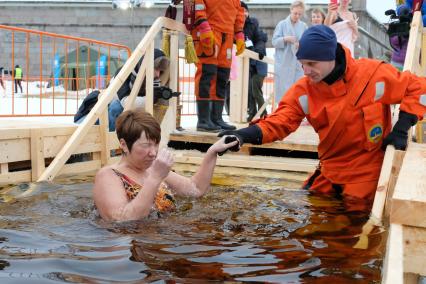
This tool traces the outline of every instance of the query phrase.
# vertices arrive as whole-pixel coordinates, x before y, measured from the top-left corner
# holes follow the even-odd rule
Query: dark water
[[[215,282],[238,283],[242,282],[305,283],[379,283],[383,253],[383,233],[378,229],[369,237],[369,250],[358,250],[352,248],[368,215],[362,212],[348,212],[347,205],[340,200],[331,197],[313,196],[302,190],[285,190],[286,183],[276,179],[260,179],[246,178],[236,183],[233,177],[215,178],[217,184],[210,193],[201,199],[177,198],[178,210],[167,216],[136,222],[113,224],[104,222],[96,216],[91,199],[91,177],[82,179],[71,178],[52,184],[44,183],[0,188],[0,279],[0,283],[50,283],[61,282],[84,283],[198,283]],[[25,197],[15,198],[28,189],[35,189]]]

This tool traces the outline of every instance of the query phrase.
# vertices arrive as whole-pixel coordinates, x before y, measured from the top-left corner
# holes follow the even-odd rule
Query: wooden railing
[[[171,46],[170,53],[170,88],[176,90],[178,81],[178,33],[189,34],[184,25],[173,20],[163,17],[159,17],[153,24],[126,62],[121,70],[111,82],[107,89],[100,94],[98,101],[84,120],[78,127],[55,158],[39,177],[37,181],[51,180],[57,175],[70,156],[75,151],[96,121],[99,119],[99,126],[101,138],[101,166],[108,164],[110,159],[110,137],[108,129],[108,105],[114,97],[114,95],[123,84],[141,58],[144,57],[138,73],[133,87],[126,104],[125,109],[131,108],[143,82],[144,77],[146,76],[146,89],[145,110],[153,115],[153,103],[154,99],[153,94],[154,65],[154,39],[159,32],[166,28],[172,31],[170,40]],[[162,130],[163,143],[168,140],[168,135],[176,126],[176,97],[169,100],[169,107],[166,113],[161,126]],[[39,168],[36,172],[42,172]]]

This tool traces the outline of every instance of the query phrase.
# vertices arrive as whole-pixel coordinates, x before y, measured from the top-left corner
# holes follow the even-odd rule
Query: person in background
[[[117,135],[123,155],[118,163],[104,167],[97,172],[94,183],[93,192],[93,199],[98,212],[103,219],[109,221],[125,221],[142,219],[153,213],[160,215],[173,210],[175,206],[173,194],[185,196],[202,197],[209,189],[218,154],[236,145],[237,141],[225,143],[225,138],[220,139],[208,149],[198,170],[191,178],[185,177],[170,170],[173,165],[173,156],[167,149],[158,149],[161,138],[161,131],[159,123],[148,113],[140,109],[134,109],[122,113],[117,119]]]
[[[258,110],[262,107],[265,102],[262,89],[264,79],[267,75],[267,71],[268,67],[266,63],[256,60],[250,59],[249,85],[248,100],[248,121],[252,121]],[[259,54],[259,59],[263,59],[266,54],[266,49],[267,35],[260,29],[258,19],[249,16],[249,10],[247,4],[241,0],[241,5],[244,9],[245,15],[244,33],[245,37],[246,48]],[[266,111],[263,111],[262,116],[266,115]]]
[[[285,19],[278,23],[273,33],[272,44],[275,48],[274,84],[275,90],[275,101],[278,103],[293,83],[303,76],[303,70],[295,55],[297,51],[300,39],[303,33],[307,28],[306,24],[300,20],[305,10],[305,6],[303,1],[295,1],[291,4],[290,11],[290,15]]]
[[[3,79],[4,68],[2,67],[0,67],[0,84],[3,89],[4,93],[3,95],[6,96],[6,90],[5,85]]]
[[[23,93],[22,85],[21,84],[23,76],[23,72],[21,67],[18,65],[15,66],[14,75],[14,79],[15,93],[19,92],[18,91],[17,87],[19,86],[20,89],[20,93]]]
[[[109,119],[109,127],[110,131],[115,131],[115,122],[117,118],[123,111],[128,97],[131,91],[141,64],[143,59],[143,56],[136,66],[134,70],[127,79],[117,92],[118,99],[114,99],[110,104],[108,109]],[[166,56],[162,50],[155,48],[154,51],[154,86],[160,87],[161,86],[168,86],[169,81],[170,77],[170,60]],[[144,79],[141,87],[134,103],[134,106],[136,107],[145,108],[145,103],[146,79]],[[169,102],[159,99],[158,104],[166,105],[167,106]],[[117,70],[115,77],[121,69],[121,68]]]
[[[111,102],[108,107],[109,131],[115,131],[115,122],[118,116],[123,112],[126,101],[132,90],[138,72],[143,59],[143,56],[134,69],[117,92],[116,97]],[[169,69],[170,61],[160,49],[154,49],[154,84],[160,86],[167,86],[170,78],[170,71]],[[81,123],[96,103],[100,92],[99,90],[94,90],[84,99],[74,117],[74,123]],[[143,108],[145,105],[145,100],[146,80],[144,80],[134,103],[135,107],[139,107]],[[159,99],[154,105],[167,107],[168,103],[165,99]],[[115,72],[114,78],[120,72],[121,68],[120,68]],[[154,87],[154,92],[157,90]]]
[[[324,24],[324,21],[326,16],[324,12],[321,8],[316,8],[311,11],[311,24],[313,25]]]
[[[408,130],[426,115],[426,79],[407,72],[401,72],[391,65],[372,59],[354,59],[348,48],[337,42],[336,35],[327,25],[317,25],[309,28],[303,35],[296,55],[303,67],[305,76],[295,83],[282,99],[276,111],[264,118],[253,122],[249,127],[233,131],[220,132],[219,136],[231,135],[239,140],[239,147],[244,143],[263,144],[283,139],[298,128],[305,116],[319,136],[318,154],[320,162],[317,169],[305,182],[303,188],[320,193],[332,194],[352,200],[373,200],[384,157],[384,150],[387,145],[393,145],[398,150],[405,150],[407,144]],[[391,104],[400,104],[399,118],[393,128],[391,121]],[[238,146],[230,149],[236,151]]]
[[[340,0],[339,4],[333,3],[335,2],[330,2],[328,6],[328,12],[324,24],[329,26],[336,32],[338,42],[348,47],[351,52],[352,56],[354,56],[354,43],[357,39],[359,34],[358,31],[358,18],[355,13],[349,11],[349,6],[352,0]]]
[[[393,50],[391,57],[391,64],[397,68],[401,71],[403,70],[408,44],[409,38],[409,30],[407,33],[403,35],[402,34],[394,35],[390,36],[390,44]],[[410,18],[411,9],[407,4],[402,4],[397,7],[396,12],[398,17],[403,17],[406,19]]]

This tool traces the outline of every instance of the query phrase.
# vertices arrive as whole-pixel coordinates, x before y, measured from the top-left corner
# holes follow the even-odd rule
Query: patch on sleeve
[[[374,100],[376,101],[380,100],[383,96],[385,91],[385,86],[384,82],[376,82],[376,92]]]
[[[195,11],[200,11],[205,10],[205,5],[203,4],[196,4],[195,7]]]
[[[426,106],[426,94],[422,94],[424,95],[421,95],[419,99],[420,103],[424,106]]]
[[[308,101],[308,97],[307,95],[303,95],[299,97],[299,102],[302,108],[304,113],[306,114],[304,115],[308,115],[309,113]]]
[[[368,137],[369,141],[377,144],[381,139],[383,135],[383,128],[381,124],[376,124],[369,129],[368,133]]]

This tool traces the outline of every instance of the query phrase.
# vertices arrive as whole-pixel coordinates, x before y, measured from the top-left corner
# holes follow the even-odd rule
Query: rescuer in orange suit
[[[223,131],[218,136],[231,135],[227,142],[237,138],[240,143],[230,150],[238,151],[243,143],[261,144],[283,139],[298,128],[305,116],[319,136],[318,154],[320,161],[319,167],[304,184],[305,189],[323,193],[327,193],[372,200],[374,196],[384,156],[384,150],[389,144],[400,150],[406,150],[408,131],[426,112],[426,79],[418,77],[408,72],[400,72],[391,65],[372,59],[353,59],[348,49],[337,43],[335,34],[329,27],[319,25],[308,28],[301,38],[296,56],[303,66],[305,76],[296,82],[283,97],[276,111],[270,115],[252,123],[249,127],[233,131]],[[400,111],[398,120],[392,130],[390,105],[400,103]]]
[[[240,0],[195,0],[195,20],[194,27],[191,31],[199,60],[195,77],[195,93],[197,102],[197,113],[198,119],[197,126],[197,130],[204,131],[217,132],[221,130],[232,130],[237,128],[224,122],[222,116],[227,83],[229,79],[230,69],[232,58],[232,48],[235,39],[237,50],[237,55],[241,54],[245,48],[245,44],[243,30],[245,18],[243,9],[240,4]]]

